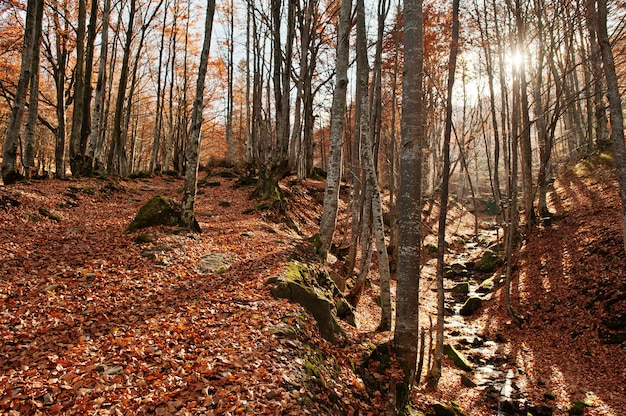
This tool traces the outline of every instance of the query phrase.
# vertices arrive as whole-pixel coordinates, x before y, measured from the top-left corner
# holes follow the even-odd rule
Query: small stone
[[[454,293],[461,294],[468,294],[470,291],[470,286],[468,282],[464,282],[456,285],[452,288],[452,292]]]
[[[465,316],[470,316],[474,314],[478,310],[482,307],[482,299],[473,295],[472,297],[468,298],[462,307],[460,311],[460,315]]]
[[[122,372],[124,368],[121,366],[116,366],[112,367],[103,372],[104,375],[116,375]]]
[[[477,385],[470,377],[465,374],[461,374],[461,382],[465,387],[472,388],[477,387]]]

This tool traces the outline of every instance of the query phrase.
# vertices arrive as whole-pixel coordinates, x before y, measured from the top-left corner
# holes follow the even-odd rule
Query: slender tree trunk
[[[409,64],[405,65],[403,83],[402,141],[400,159],[400,190],[398,200],[399,226],[399,248],[397,282],[396,323],[394,338],[395,349],[400,364],[404,372],[404,381],[397,389],[397,405],[399,409],[404,409],[409,400],[411,388],[415,380],[419,332],[419,293],[421,241],[421,218],[422,148],[425,138],[423,104],[423,60],[424,56],[423,37],[423,16],[421,0],[404,0],[404,62]]]
[[[609,102],[611,135],[614,147],[615,161],[617,169],[617,175],[620,188],[620,196],[622,204],[622,216],[624,247],[626,251],[626,152],[624,140],[624,123],[619,86],[611,44],[608,34],[607,25],[607,0],[597,0],[597,18],[598,38],[603,62],[607,88],[607,94]]]
[[[101,158],[103,139],[104,135],[102,129],[104,114],[103,115],[107,75],[107,71],[106,67],[108,54],[108,41],[111,0],[105,0],[102,18],[102,26],[100,56],[93,113],[92,125],[93,129],[91,138],[88,148],[87,162],[91,171],[100,171],[104,165]]]
[[[434,357],[429,376],[430,383],[436,387],[440,379],[443,353],[444,337],[445,309],[444,278],[444,259],[446,242],[445,241],[450,172],[450,144],[452,129],[452,97],[455,75],[459,36],[459,0],[454,0],[452,8],[452,30],[451,45],[448,66],[448,77],[445,127],[442,154],[443,158],[442,181],[440,196],[440,206],[438,228],[437,267],[437,332]]]
[[[24,111],[26,103],[26,98],[31,77],[33,53],[35,47],[39,47],[39,40],[35,39],[36,27],[42,24],[42,20],[39,16],[41,9],[41,16],[43,13],[43,0],[28,0],[27,8],[26,25],[22,50],[20,73],[11,115],[5,138],[3,145],[1,174],[4,184],[7,185],[17,182],[22,177],[17,168],[17,151],[20,139],[20,133]]]
[[[166,24],[169,6],[169,1],[167,1],[164,8],[163,21],[161,31],[158,63],[157,72],[157,88],[156,93],[157,97],[155,113],[155,118],[153,134],[153,143],[149,168],[150,172],[154,172],[156,170],[160,170],[158,161],[159,159],[159,151],[161,144],[161,139],[163,119],[163,107],[162,84],[162,67],[165,41]]]
[[[202,123],[202,114],[204,103],[204,94],[205,82],[208,64],[211,40],[214,11],[215,11],[215,0],[207,0],[207,7],[205,25],[205,35],[202,49],[195,95],[192,113],[190,134],[186,152],[187,160],[187,168],[185,174],[185,179],[182,204],[182,222],[191,230],[201,231],[195,219],[194,212],[195,199],[197,191],[197,178],[199,162],[200,145],[201,141],[200,139]]]
[[[86,19],[86,0],[78,0],[78,22],[76,34],[76,55],[75,78],[72,120],[72,124],[70,136],[70,168],[73,176],[80,176],[81,172],[81,161],[83,156],[80,152],[81,131],[83,120],[83,101],[85,85],[85,41]]]
[[[339,29],[337,45],[337,64],[336,75],[337,79],[333,96],[333,101],[331,113],[330,144],[327,178],[324,201],[324,207],[320,226],[318,252],[321,257],[325,260],[331,245],[336,226],[336,221],[340,189],[344,127],[345,123],[346,97],[348,80],[347,76],[349,56],[349,38],[352,4],[352,0],[342,0],[339,19]]]
[[[39,109],[39,77],[40,55],[40,48],[42,32],[42,24],[36,24],[34,28],[34,33],[31,69],[31,74],[29,104],[27,122],[25,132],[23,163],[26,177],[30,179],[32,175],[38,173],[31,170],[34,168],[35,139],[37,132],[37,124]],[[36,18],[40,21],[43,17],[43,13],[44,3],[37,3]]]

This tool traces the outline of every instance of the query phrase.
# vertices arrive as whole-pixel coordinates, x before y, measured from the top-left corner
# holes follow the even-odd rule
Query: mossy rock
[[[477,290],[477,292],[482,293],[488,293],[493,291],[495,287],[495,279],[493,276],[483,281],[482,282]]]
[[[131,222],[126,230],[126,233],[131,233],[139,229],[158,225],[186,227],[181,218],[182,211],[179,204],[163,195],[159,195],[154,197],[141,207],[133,221]],[[197,232],[201,231],[196,219],[194,217],[192,230]]]
[[[585,401],[580,401],[578,400],[571,403],[568,409],[568,415],[573,416],[580,416],[584,415],[584,409],[592,406],[592,404]]]
[[[473,368],[472,364],[468,361],[466,357],[453,346],[449,344],[445,344],[443,351],[444,355],[448,356],[458,368],[467,371],[471,371]]]
[[[39,208],[38,212],[43,216],[48,218],[56,222],[60,222],[61,220],[60,216],[59,216],[44,208]]]
[[[479,261],[475,265],[475,270],[479,272],[490,273],[494,271],[497,265],[499,260],[497,255],[493,250],[489,250],[489,249],[484,251]]]
[[[291,262],[286,272],[278,278],[272,279],[267,282],[275,284],[271,290],[272,295],[277,298],[285,298],[302,306],[313,316],[317,323],[321,336],[325,339],[331,342],[337,342],[336,335],[343,337],[346,336],[338,323],[336,307],[332,297],[334,291],[323,288],[317,281],[318,270],[304,264],[297,262]],[[334,288],[335,286],[331,279],[328,278]]]
[[[469,297],[463,305],[459,313],[463,316],[471,316],[482,307],[482,298],[475,296],[471,296],[473,297]]]
[[[154,233],[141,233],[134,240],[136,244],[142,244],[154,242],[156,238]]]
[[[435,416],[465,416],[465,414],[460,407],[456,402],[452,402],[449,404],[436,403],[433,405],[433,409]]]
[[[467,282],[461,282],[463,283],[459,283],[456,285],[451,289],[453,293],[458,294],[468,294],[470,291],[470,284]]]

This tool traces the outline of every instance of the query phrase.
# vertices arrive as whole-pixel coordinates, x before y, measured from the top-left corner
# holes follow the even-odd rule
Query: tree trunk
[[[37,126],[39,103],[39,77],[40,55],[40,48],[42,32],[42,24],[36,24],[34,29],[33,50],[32,55],[29,105],[27,123],[25,129],[24,151],[23,162],[26,177],[30,179],[32,175],[38,173],[32,171],[35,165],[34,161],[35,145],[35,139],[37,132]],[[36,18],[42,21],[44,4],[37,3]]]
[[[320,256],[325,260],[331,245],[336,225],[340,187],[344,128],[345,124],[345,113],[348,78],[347,78],[349,55],[349,37],[351,18],[352,0],[342,0],[339,18],[339,29],[337,45],[337,64],[336,75],[337,79],[333,96],[333,101],[331,113],[330,138],[330,145],[327,178],[323,208],[319,234],[319,243],[317,250]]]
[[[3,145],[2,162],[1,172],[3,181],[5,185],[12,184],[20,180],[22,176],[17,169],[17,151],[20,138],[20,133],[24,111],[26,103],[26,98],[31,77],[33,53],[35,47],[39,47],[39,40],[35,38],[36,28],[42,24],[42,17],[44,4],[43,0],[28,0],[27,8],[26,25],[21,56],[21,68],[10,120]]]
[[[124,103],[126,98],[126,91],[128,82],[129,70],[129,65],[131,50],[133,29],[136,12],[136,0],[131,0],[129,14],[129,19],[126,34],[126,39],[123,52],[122,63],[118,87],[118,93],[116,103],[112,136],[112,144],[109,150],[108,165],[109,174],[116,172],[120,176],[125,176],[127,173],[127,160],[125,138],[122,131]],[[114,160],[117,164],[117,169],[114,169]]]
[[[608,34],[607,27],[607,0],[597,0],[597,17],[598,39],[601,51],[607,87],[607,94],[609,102],[611,135],[614,147],[615,161],[622,205],[622,217],[624,248],[626,252],[626,152],[624,140],[624,124],[621,100],[619,86],[611,44]]]
[[[93,129],[87,152],[87,163],[91,171],[100,171],[104,165],[101,158],[103,139],[104,135],[102,130],[104,114],[104,106],[107,75],[107,71],[106,66],[108,54],[108,38],[111,1],[112,0],[106,0],[104,6],[102,18],[102,26],[100,56],[93,113],[93,119],[91,124]]]
[[[70,136],[70,147],[69,152],[71,173],[75,176],[80,176],[81,172],[81,163],[83,155],[80,152],[81,132],[83,120],[83,102],[85,83],[85,42],[86,20],[86,0],[78,0],[78,23],[76,33],[76,56],[74,94],[72,120],[72,124]]]
[[[198,72],[198,76],[195,96],[192,113],[190,135],[186,150],[187,162],[187,168],[185,174],[181,219],[186,226],[191,230],[199,231],[194,214],[194,208],[197,189],[197,178],[199,162],[200,145],[201,141],[200,138],[202,123],[202,113],[204,105],[204,94],[205,82],[208,64],[211,40],[213,20],[215,9],[215,0],[207,0],[207,7],[205,25],[205,32]]]
[[[403,383],[397,389],[397,405],[399,409],[404,409],[409,400],[411,388],[414,382],[417,361],[419,324],[419,294],[421,239],[421,204],[422,148],[425,136],[423,106],[423,60],[424,56],[423,41],[423,16],[421,0],[404,0],[404,62],[411,64],[405,66],[403,79],[402,120],[402,141],[400,159],[400,189],[398,201],[399,225],[399,247],[397,281],[396,324],[394,335],[394,343],[397,356],[404,373]]]
[[[443,159],[442,182],[440,196],[440,206],[438,228],[437,267],[436,271],[437,287],[437,332],[434,357],[429,375],[429,382],[436,388],[441,375],[441,370],[443,353],[445,313],[444,274],[444,264],[447,209],[449,194],[450,164],[450,144],[452,129],[452,96],[455,79],[456,62],[458,51],[459,29],[459,0],[454,0],[452,10],[452,30],[451,45],[448,66],[448,77],[446,111],[446,116],[443,147],[442,152]]]

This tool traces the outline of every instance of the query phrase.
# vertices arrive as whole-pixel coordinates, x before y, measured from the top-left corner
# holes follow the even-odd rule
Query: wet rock
[[[445,344],[443,351],[444,355],[448,356],[458,368],[467,371],[472,371],[473,367],[466,357],[453,346],[449,344]]]
[[[490,273],[494,271],[499,259],[495,252],[489,249],[485,250],[480,259],[475,265],[475,270],[479,272]]]
[[[456,285],[452,288],[452,292],[456,294],[468,294],[470,291],[470,285],[468,282],[464,282]]]
[[[493,276],[481,282],[477,290],[477,292],[482,293],[488,293],[492,291],[495,287],[495,280]]]
[[[534,406],[530,405],[526,409],[527,414],[531,414],[534,416],[553,416],[553,410],[550,406],[544,405]]]
[[[461,381],[462,385],[469,388],[473,388],[477,387],[477,383],[474,382],[470,377],[465,374],[461,374]]]
[[[462,307],[459,313],[463,316],[471,316],[482,307],[482,298],[475,296],[473,296],[468,298]]]

